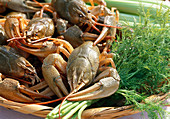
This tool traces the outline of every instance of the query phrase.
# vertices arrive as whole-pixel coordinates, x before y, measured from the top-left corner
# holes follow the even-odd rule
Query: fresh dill
[[[122,29],[122,35],[121,39],[118,35],[118,42],[113,43],[112,50],[115,54],[114,61],[116,65],[118,71],[121,78],[120,89],[112,96],[108,98],[114,99],[114,98],[121,101],[122,98],[123,102],[122,105],[126,105],[133,104],[138,109],[143,111],[147,111],[149,116],[153,118],[158,119],[158,112],[162,119],[164,111],[165,112],[162,108],[161,103],[158,103],[150,101],[143,103],[139,103],[144,99],[149,96],[161,93],[165,93],[169,92],[170,87],[169,78],[169,48],[170,44],[169,43],[170,38],[169,15],[169,10],[166,12],[161,12],[161,8],[156,14],[155,19],[151,21],[150,18],[149,12],[140,18],[146,17],[140,23],[136,23],[131,26],[133,33],[130,33],[129,28]],[[125,98],[123,100],[122,96]]]

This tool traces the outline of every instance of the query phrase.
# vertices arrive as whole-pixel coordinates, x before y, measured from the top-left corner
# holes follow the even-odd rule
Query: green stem
[[[70,112],[70,108],[71,109],[78,105],[80,102],[69,102],[67,100],[65,104],[64,102],[64,104],[61,108],[61,112],[60,116],[64,116],[69,110]],[[50,116],[48,116],[48,119],[50,119],[51,118],[52,119],[60,117],[59,116],[58,111],[59,113],[59,106],[61,105],[58,105]],[[62,110],[63,110],[63,111],[62,112]]]
[[[78,115],[78,112],[77,112],[70,118],[73,119],[77,119]]]
[[[50,116],[51,118],[59,107],[59,105],[55,107],[47,116],[48,119],[50,119]]]
[[[60,117],[59,116],[59,114],[57,114],[53,116],[53,119]],[[66,114],[60,113],[60,116],[64,116]]]
[[[62,111],[60,112],[64,113],[67,113],[68,112],[73,108],[80,104],[82,102],[76,102],[74,103],[70,106]]]
[[[58,112],[60,104],[54,108],[47,116],[48,119],[50,119],[52,116],[52,119],[54,115],[55,116]],[[63,104],[63,107],[65,107],[65,105],[68,106],[72,104],[72,102],[65,101]],[[63,109],[63,108],[62,107],[62,109]]]
[[[71,110],[68,114],[63,117],[63,119],[67,119],[71,117],[74,113],[87,103],[89,101],[85,101],[81,102],[78,106]]]
[[[85,108],[89,106],[89,104],[85,104],[78,112],[78,119],[81,119],[82,112],[83,112]]]

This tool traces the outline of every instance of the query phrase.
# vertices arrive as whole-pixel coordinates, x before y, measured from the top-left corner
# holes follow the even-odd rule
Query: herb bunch
[[[170,46],[169,42],[170,38],[169,15],[169,11],[162,13],[160,8],[156,14],[155,19],[151,21],[149,11],[144,16],[140,16],[140,23],[135,23],[130,27],[134,30],[132,34],[128,27],[122,29],[122,37],[117,37],[118,42],[113,43],[112,50],[115,54],[114,61],[116,65],[118,71],[121,78],[120,87],[118,91],[113,95],[109,97],[104,100],[100,100],[100,106],[115,106],[114,102],[119,101],[117,106],[133,104],[138,109],[147,111],[150,117],[154,118],[158,118],[157,113],[159,113],[160,117],[163,118],[163,113],[165,112],[162,108],[162,103],[158,103],[150,101],[143,103],[139,103],[147,97],[152,95],[169,92],[170,87],[169,74],[169,46]],[[106,103],[111,101],[114,103],[111,105]]]
[[[145,17],[144,22],[139,23],[132,26],[133,30],[133,34],[130,34],[128,29],[123,29],[122,32],[122,38],[118,40],[119,42],[113,44],[112,49],[112,53],[113,51],[116,55],[114,59],[118,71],[120,76],[121,76],[121,83],[120,88],[123,89],[134,90],[140,93],[146,92],[144,93],[147,95],[157,94],[161,92],[163,92],[164,93],[168,91],[169,87],[169,81],[168,77],[169,69],[168,62],[169,64],[169,53],[170,27],[165,25],[169,23],[170,22],[166,19],[169,18],[169,13],[167,12],[163,15],[159,15],[161,14],[161,12],[157,12],[158,19],[161,16],[163,20],[157,21],[159,24],[155,25],[151,23],[156,21],[155,20],[151,21],[146,19],[148,18],[149,20],[149,13],[147,13]]]

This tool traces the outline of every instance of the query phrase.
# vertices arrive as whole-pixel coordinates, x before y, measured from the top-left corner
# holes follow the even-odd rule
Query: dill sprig
[[[133,104],[138,109],[147,111],[150,118],[151,117],[157,119],[159,114],[162,119],[164,111],[165,112],[162,108],[161,103],[151,102],[153,101],[148,101],[144,103],[139,103],[143,100],[148,96],[161,93],[165,93],[169,92],[170,87],[169,78],[169,48],[170,44],[169,43],[170,36],[169,17],[169,10],[162,12],[160,8],[155,15],[155,19],[151,21],[149,12],[145,13],[141,18],[140,23],[135,23],[130,27],[133,29],[133,33],[129,32],[129,28],[122,29],[122,37],[117,39],[119,42],[112,44],[112,50],[115,54],[114,61],[116,65],[118,71],[121,78],[120,87],[118,91],[113,95],[108,98],[108,100],[111,99],[112,101],[116,100],[120,101],[122,105],[126,105]],[[107,102],[100,102],[106,106],[107,106]]]
[[[134,33],[132,34],[127,33],[127,30],[122,30],[123,36],[119,43],[115,43],[114,42],[112,51],[117,55],[114,59],[116,65],[120,76],[121,76],[121,85],[120,85],[122,89],[135,90],[138,92],[144,92],[149,95],[150,95],[162,92],[166,93],[169,86],[168,74],[169,66],[168,68],[169,56],[169,50],[170,28],[168,27],[160,27],[152,25],[147,24],[139,24],[133,26]]]

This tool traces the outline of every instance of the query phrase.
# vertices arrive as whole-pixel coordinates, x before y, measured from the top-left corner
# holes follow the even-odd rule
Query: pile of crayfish
[[[2,16],[0,20],[0,96],[6,99],[22,103],[40,103],[40,102],[53,100],[57,98],[62,98],[66,96],[69,101],[91,100],[94,99],[103,98],[111,95],[116,92],[119,87],[120,78],[115,66],[113,59],[114,54],[109,51],[112,43],[115,39],[116,31],[119,18],[119,13],[116,8],[108,9],[104,0],[52,0],[51,3],[40,3],[34,0],[32,1],[26,0],[0,0],[0,7],[1,5],[0,13],[4,14],[5,10],[8,9],[15,11]],[[86,6],[85,2],[91,2],[92,6],[88,7]],[[97,3],[98,5],[94,6],[93,2]]]

